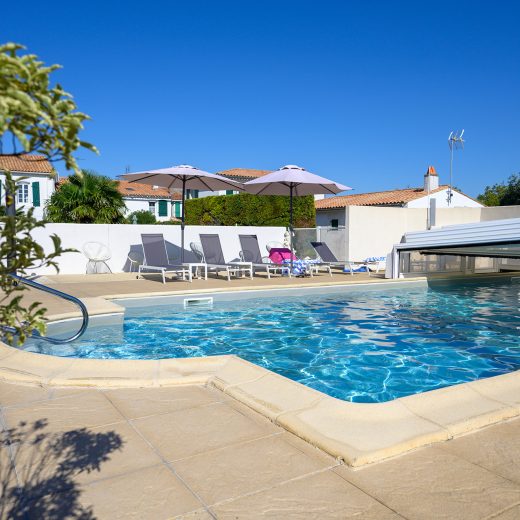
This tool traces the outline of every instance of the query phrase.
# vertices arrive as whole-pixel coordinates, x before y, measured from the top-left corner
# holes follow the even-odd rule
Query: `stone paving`
[[[0,445],[0,518],[57,519],[68,518],[95,519],[250,519],[259,518],[288,519],[490,519],[511,520],[520,518],[520,419],[515,419],[462,437],[356,470],[347,467],[213,388],[198,386],[140,389],[92,389],[35,387],[0,383],[0,417],[3,439]]]

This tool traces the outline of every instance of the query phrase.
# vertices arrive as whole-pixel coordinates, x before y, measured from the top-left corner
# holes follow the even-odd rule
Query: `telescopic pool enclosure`
[[[409,275],[443,273],[463,273],[520,271],[520,218],[516,218],[450,226],[430,230],[406,233],[400,243],[394,246],[392,254],[392,278]]]

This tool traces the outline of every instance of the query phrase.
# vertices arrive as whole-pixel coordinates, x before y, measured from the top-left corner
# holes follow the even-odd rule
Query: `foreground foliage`
[[[0,217],[0,324],[16,329],[16,341],[20,344],[24,343],[28,333],[35,329],[42,334],[45,332],[44,316],[46,309],[36,302],[27,306],[23,304],[22,291],[26,289],[24,285],[16,285],[15,281],[9,274],[15,272],[19,275],[24,276],[28,275],[28,269],[46,266],[50,266],[58,270],[56,259],[62,254],[73,250],[62,248],[59,237],[54,234],[50,236],[54,248],[53,252],[46,254],[41,246],[32,238],[31,233],[36,228],[44,227],[44,222],[36,220],[33,216],[33,207],[26,211],[17,209],[15,218],[4,216]],[[5,185],[12,194],[15,190],[15,184],[9,171],[6,175]],[[14,341],[14,334],[4,331],[3,336],[10,344]]]
[[[20,54],[24,47],[18,44],[9,43],[0,46],[0,154],[22,156],[27,153],[39,154],[52,161],[63,161],[68,169],[80,172],[73,154],[79,147],[96,151],[94,146],[80,139],[79,135],[88,116],[78,111],[71,95],[64,91],[59,84],[51,85],[51,74],[60,67],[56,65],[46,66],[33,54]],[[9,171],[0,170],[0,181],[2,192],[6,194],[3,207],[0,207],[0,324],[11,326],[16,330],[14,335],[0,328],[0,338],[12,342],[23,343],[28,333],[35,329],[43,333],[45,329],[44,313],[46,309],[36,302],[26,307],[22,299],[25,285],[16,285],[10,275],[16,271],[21,275],[29,274],[29,270],[42,265],[52,266],[57,269],[56,258],[66,251],[61,246],[59,237],[51,236],[53,251],[48,253],[32,238],[31,232],[44,224],[34,218],[32,211],[11,213],[6,209],[13,204],[16,186]]]

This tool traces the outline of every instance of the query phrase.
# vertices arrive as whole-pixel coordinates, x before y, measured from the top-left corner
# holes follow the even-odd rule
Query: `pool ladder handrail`
[[[70,301],[79,307],[82,314],[82,324],[78,331],[73,335],[67,338],[62,339],[42,336],[38,331],[34,330],[28,337],[35,337],[41,340],[54,344],[64,344],[69,343],[81,337],[87,328],[89,323],[89,316],[88,311],[84,303],[76,297],[53,288],[47,286],[33,280],[13,273],[9,275],[18,283],[21,283],[63,299]],[[16,334],[16,330],[14,327],[4,326],[0,326],[1,329],[11,333]]]

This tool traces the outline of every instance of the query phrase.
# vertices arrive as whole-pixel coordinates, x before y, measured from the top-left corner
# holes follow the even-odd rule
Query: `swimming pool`
[[[78,342],[64,346],[54,346],[43,342],[29,341],[25,348],[30,351],[61,356],[88,358],[153,359],[233,354],[337,398],[357,402],[381,402],[433,389],[510,372],[520,368],[520,322],[519,299],[520,283],[507,282],[490,284],[440,285],[433,287],[412,287],[407,289],[348,292],[277,297],[275,290],[266,292],[270,297],[215,302],[212,308],[195,307],[187,309],[171,304],[127,308],[124,325],[94,326]]]

